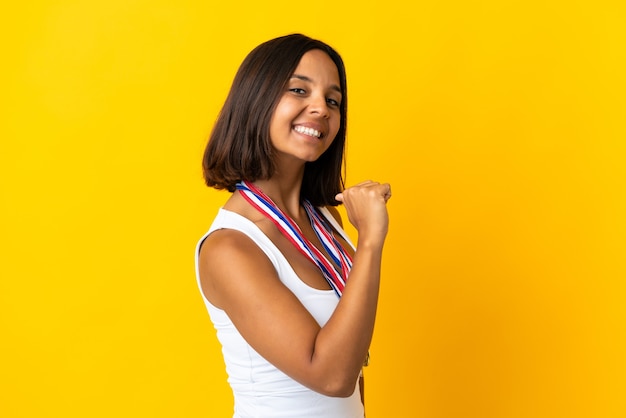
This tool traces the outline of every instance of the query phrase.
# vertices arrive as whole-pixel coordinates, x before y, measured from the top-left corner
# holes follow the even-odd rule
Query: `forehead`
[[[302,57],[295,70],[293,75],[303,75],[310,79],[314,82],[326,84],[334,84],[338,86],[340,83],[338,71],[337,67],[328,54],[320,49],[315,49],[306,52]]]

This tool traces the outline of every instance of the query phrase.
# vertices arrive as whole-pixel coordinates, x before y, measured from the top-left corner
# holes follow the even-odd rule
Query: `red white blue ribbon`
[[[331,263],[321,251],[306,238],[297,224],[288,216],[266,195],[260,189],[247,181],[238,182],[236,186],[243,198],[273,222],[284,236],[306,257],[319,267],[323,275],[337,295],[341,296],[350,270],[352,266],[352,258],[335,237],[327,222],[307,200],[303,200],[303,206],[311,223],[312,227],[327,253],[335,264]]]

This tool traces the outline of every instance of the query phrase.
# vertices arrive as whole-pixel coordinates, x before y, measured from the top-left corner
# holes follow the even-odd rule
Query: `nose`
[[[330,114],[328,106],[325,95],[321,94],[314,94],[310,96],[309,111],[313,114],[317,114],[324,118],[328,118]]]

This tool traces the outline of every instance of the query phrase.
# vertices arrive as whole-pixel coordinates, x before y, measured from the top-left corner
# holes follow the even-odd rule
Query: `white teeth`
[[[298,132],[303,134],[320,138],[322,134],[318,131],[315,129],[297,125],[299,126],[294,126],[294,130]]]

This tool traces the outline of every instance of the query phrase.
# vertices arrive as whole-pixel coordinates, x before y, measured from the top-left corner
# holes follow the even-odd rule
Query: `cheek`
[[[340,124],[341,124],[339,115],[334,121],[331,128],[334,133],[334,136],[336,136],[340,128]]]
[[[328,142],[327,149],[337,140],[337,136],[339,129],[339,124],[336,125],[338,126],[331,128],[333,129],[331,132],[332,136],[332,140]]]
[[[282,100],[275,109],[270,121],[270,130],[276,129],[277,130],[283,129],[290,128],[290,114],[289,107]]]
[[[270,133],[270,137],[284,129],[283,127],[284,123],[284,119],[281,115],[280,109],[277,108],[271,118],[270,121],[269,129]]]

